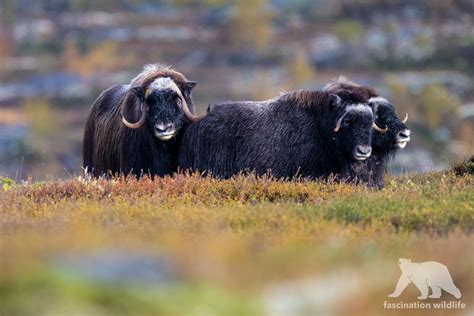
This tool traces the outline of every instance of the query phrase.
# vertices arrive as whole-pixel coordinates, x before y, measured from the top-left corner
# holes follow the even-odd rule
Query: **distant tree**
[[[57,154],[60,149],[66,147],[60,141],[61,137],[58,137],[63,130],[62,120],[58,117],[56,112],[52,108],[49,102],[43,99],[25,100],[24,106],[25,114],[29,122],[29,133],[27,141],[28,150],[35,158],[36,163],[44,161],[49,163],[42,168],[42,173],[47,174],[56,174],[61,170],[61,166],[57,159]]]
[[[220,7],[226,5],[228,5],[234,3],[233,0],[205,0],[203,1],[204,5],[205,5],[209,7]]]
[[[91,48],[91,50],[85,54],[81,55],[75,42],[71,41],[67,41],[64,46],[64,51],[62,57],[62,63],[63,69],[67,71],[79,73],[83,75],[88,75],[95,72],[110,72],[123,69],[135,63],[135,59],[133,55],[129,53],[120,50],[119,43],[112,41],[104,41]]]
[[[194,0],[166,0],[167,3],[172,6],[179,7],[195,7],[199,5],[199,2]]]
[[[410,117],[410,121],[417,120],[418,118],[418,112],[413,103],[413,96],[410,96],[408,89],[405,83],[400,79],[394,76],[388,76],[385,78],[385,82],[390,92],[390,99],[396,108],[399,115],[402,115],[409,112]]]
[[[235,49],[244,46],[250,46],[258,51],[262,51],[268,48],[268,45],[272,36],[272,25],[273,15],[270,11],[267,2],[264,0],[244,0],[235,2],[235,7],[236,13],[232,25],[232,42]]]
[[[400,79],[394,76],[388,76],[385,81],[390,91],[390,100],[396,108],[401,118],[405,113],[409,113],[409,119],[407,124],[412,131],[415,144],[436,153],[439,158],[442,154],[446,159],[451,159],[466,152],[470,147],[465,144],[466,140],[472,142],[472,137],[474,137],[474,131],[468,126],[461,124],[457,113],[460,106],[460,102],[459,98],[442,85],[433,84],[425,87],[419,92],[409,91],[409,87]],[[454,138],[461,142],[459,146],[452,146]]]
[[[123,5],[124,3],[123,1],[107,0],[96,1],[94,0],[69,0],[69,5],[71,10],[75,12],[80,12],[96,10],[117,11],[124,9]]]
[[[10,55],[11,57],[13,47],[12,43],[13,43],[12,39],[11,24],[0,20],[0,70],[2,70],[6,64],[6,60]],[[1,18],[1,13],[0,16]]]
[[[447,12],[455,6],[455,1],[453,0],[432,0],[426,3],[428,4],[428,5],[434,12],[443,14]]]
[[[299,88],[303,85],[314,79],[315,75],[315,70],[313,66],[309,61],[308,54],[304,49],[301,48],[296,50],[294,56],[291,60],[288,66],[290,81],[289,85],[292,89]]]
[[[15,21],[16,14],[15,5],[15,0],[4,0],[0,2],[0,17],[3,22],[8,22],[10,23]]]
[[[261,69],[257,69],[255,75],[252,77],[254,78],[253,82],[251,86],[252,99],[257,100],[263,100],[269,98],[271,93],[271,89],[270,87],[271,83],[269,79],[268,78],[268,73]]]
[[[335,23],[334,27],[334,31],[336,35],[340,40],[348,42],[357,42],[363,37],[364,31],[364,26],[360,22],[353,20],[343,20]]]
[[[474,154],[474,118],[470,117],[472,118],[467,118],[456,124],[456,128],[455,135],[456,140],[460,142],[458,150],[460,156],[465,157]]]
[[[441,127],[451,127],[453,122],[458,120],[457,113],[461,102],[457,96],[450,93],[444,86],[433,84],[425,87],[417,97],[420,111],[427,126],[431,129],[435,129]]]
[[[105,41],[100,43],[91,50],[85,57],[84,63],[83,67],[85,67],[89,73],[96,71],[111,71],[115,70],[120,67],[121,62],[120,58],[117,58],[118,52],[118,43],[111,41]]]
[[[9,44],[8,42],[0,31],[0,71],[6,64],[6,60],[10,54],[10,49]]]
[[[80,54],[76,44],[74,41],[69,40],[65,42],[62,56],[62,65],[64,70],[71,72],[81,72],[82,64],[82,57]]]

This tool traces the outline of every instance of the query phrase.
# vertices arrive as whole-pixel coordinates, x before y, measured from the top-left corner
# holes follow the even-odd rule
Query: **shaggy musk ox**
[[[297,176],[315,178],[326,178],[332,174],[337,175],[345,174],[350,179],[351,164],[367,159],[371,153],[371,143],[374,120],[371,108],[367,104],[347,102],[345,99],[324,91],[300,91],[284,94],[274,99],[260,102],[229,102],[211,105],[208,110],[207,116],[187,128],[181,141],[179,157],[179,168],[183,170],[189,169],[210,174],[225,179],[240,172],[253,171],[258,175],[269,173],[278,178],[291,178]]]
[[[377,188],[382,188],[384,184],[383,177],[390,159],[394,157],[398,149],[403,149],[410,140],[410,131],[405,124],[409,116],[405,113],[405,117],[402,121],[397,115],[394,106],[386,99],[379,96],[375,90],[358,85],[342,77],[336,81],[326,86],[323,90],[337,95],[342,98],[350,99],[354,102],[359,102],[368,103],[372,109],[375,116],[375,123],[384,129],[374,132],[372,142],[372,153],[371,157],[363,162],[352,165],[351,175],[355,177],[356,181],[368,184],[369,186]]]
[[[167,66],[154,64],[145,66],[143,71],[128,84],[114,86],[103,92],[93,104],[88,115],[84,134],[83,147],[83,165],[86,171],[95,176],[120,173],[127,174],[131,173],[137,176],[144,174],[157,175],[162,176],[175,171],[177,167],[178,139],[185,125],[196,119],[191,98],[191,91],[196,83],[188,80],[180,73]]]

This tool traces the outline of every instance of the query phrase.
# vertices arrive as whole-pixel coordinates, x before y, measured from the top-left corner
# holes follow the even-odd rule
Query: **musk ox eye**
[[[181,98],[177,97],[176,100],[176,104],[179,106],[177,107],[181,107],[182,106],[182,102]]]

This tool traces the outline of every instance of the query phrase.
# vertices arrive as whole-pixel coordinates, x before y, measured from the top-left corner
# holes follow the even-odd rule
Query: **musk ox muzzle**
[[[174,124],[172,123],[158,123],[154,125],[154,135],[159,139],[163,141],[165,141],[169,140],[175,136],[176,134],[176,129]]]
[[[372,150],[371,146],[369,145],[359,145],[354,149],[354,153],[353,154],[355,159],[359,161],[362,161],[370,157]]]
[[[407,144],[410,140],[411,131],[408,129],[404,129],[397,134],[396,145],[397,147],[401,149],[405,148]]]

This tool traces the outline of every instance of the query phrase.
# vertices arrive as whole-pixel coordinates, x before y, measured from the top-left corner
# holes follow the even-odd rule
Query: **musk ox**
[[[343,98],[325,91],[313,91],[301,90],[281,95],[275,99],[259,102],[229,102],[211,105],[206,116],[200,121],[188,126],[181,141],[179,156],[179,168],[183,170],[194,170],[222,178],[227,178],[241,172],[252,171],[259,175],[269,173],[278,178],[308,177],[314,179],[343,174],[350,180],[349,172],[353,163],[367,159],[371,153],[372,129],[376,128],[371,108],[366,104],[348,102]]]
[[[167,66],[156,64],[152,64],[144,67],[143,71],[128,84],[114,86],[103,92],[92,105],[86,123],[83,142],[83,166],[87,172],[95,176],[123,173],[127,175],[131,173],[137,176],[146,174],[163,176],[177,170],[178,140],[183,129],[188,123],[196,119],[191,98],[191,91],[196,83],[188,80],[180,73]]]
[[[356,179],[356,181],[368,184],[369,186],[377,188],[382,188],[384,184],[383,177],[386,171],[388,162],[394,157],[398,149],[404,149],[410,140],[410,131],[405,124],[408,118],[407,113],[402,121],[397,115],[394,107],[387,99],[380,97],[376,91],[371,88],[360,86],[342,77],[336,81],[326,86],[323,90],[337,95],[342,98],[350,99],[354,102],[359,102],[368,103],[372,109],[375,116],[375,123],[384,129],[378,131],[373,134],[372,145],[372,154],[370,158],[357,164],[352,164],[353,170],[349,171]]]

